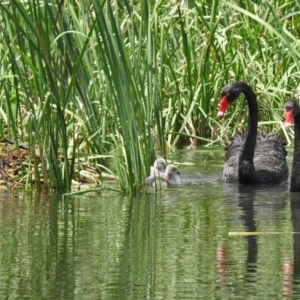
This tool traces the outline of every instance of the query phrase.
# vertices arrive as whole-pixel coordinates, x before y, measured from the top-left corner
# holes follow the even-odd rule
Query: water
[[[160,194],[151,193],[139,198],[123,197],[112,192],[94,193],[62,199],[61,195],[9,194],[4,191],[0,193],[0,299],[245,299],[294,299],[300,297],[300,195],[290,195],[287,186],[271,187],[240,187],[234,184],[224,184],[221,179],[223,156],[223,151],[186,150],[175,154],[174,161],[187,163],[179,166],[185,186],[180,189],[166,189]]]

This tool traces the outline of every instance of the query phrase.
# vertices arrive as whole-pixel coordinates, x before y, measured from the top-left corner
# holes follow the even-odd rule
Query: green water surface
[[[240,187],[236,184],[224,184],[221,179],[223,159],[223,151],[183,150],[170,158],[178,164],[184,183],[181,189],[167,189],[157,194],[152,191],[142,197],[125,197],[113,192],[92,193],[63,199],[61,195],[45,195],[1,192],[0,197],[0,299],[200,299],[289,299],[300,297],[300,210],[297,196],[289,194],[287,186],[267,187]]]

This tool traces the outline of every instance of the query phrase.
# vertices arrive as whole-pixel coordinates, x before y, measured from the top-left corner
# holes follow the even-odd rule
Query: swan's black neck
[[[290,191],[293,192],[300,192],[300,116],[298,113],[294,118],[294,147],[293,162],[291,180],[290,187]]]
[[[241,91],[244,94],[247,101],[249,111],[248,130],[247,136],[244,144],[242,152],[240,158],[240,162],[246,161],[246,162],[251,164],[253,167],[253,161],[256,143],[257,134],[258,114],[258,108],[256,96],[250,87],[251,86],[245,85]]]

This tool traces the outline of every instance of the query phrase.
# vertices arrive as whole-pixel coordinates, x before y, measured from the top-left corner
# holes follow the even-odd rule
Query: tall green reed
[[[17,143],[28,142],[32,159],[29,171],[24,174],[29,185],[35,183],[38,188],[70,190],[72,179],[77,178],[81,164],[84,160],[98,168],[115,174],[122,190],[131,193],[138,193],[157,154],[167,157],[170,149],[182,144],[218,145],[235,132],[244,128],[247,112],[243,100],[231,109],[232,113],[225,123],[220,123],[215,117],[221,88],[231,81],[244,80],[251,84],[258,95],[260,112],[260,126],[268,131],[281,129],[280,125],[283,100],[288,95],[297,95],[299,87],[299,47],[297,25],[299,18],[296,1],[273,1],[258,3],[246,1],[225,1],[221,0],[194,2],[155,1],[151,2],[126,0],[76,1],[63,2],[34,0],[27,2],[13,1],[0,3],[1,19],[0,41],[1,64],[0,106],[2,118],[0,130],[13,136]],[[35,159],[36,147],[41,151],[41,162]]]
[[[297,13],[294,8],[294,3],[283,1],[270,3],[264,2],[259,4],[247,2],[235,1],[237,2],[220,1],[223,10],[227,11],[231,8],[230,20],[229,18],[222,20],[223,29],[226,35],[224,53],[232,59],[225,62],[225,66],[228,66],[229,73],[228,74],[227,81],[242,80],[246,81],[252,85],[258,96],[259,104],[259,116],[261,121],[259,124],[264,131],[281,130],[282,114],[282,108],[284,100],[288,95],[296,93],[299,88],[299,82],[297,81],[299,70],[299,52],[297,35],[299,34],[295,30],[293,18],[298,18]],[[247,112],[246,106],[242,111],[242,104],[238,104],[234,112],[229,128],[231,132],[240,129],[239,124],[243,123],[245,128],[245,115]]]
[[[85,131],[92,134],[91,138],[84,134],[85,142],[89,143],[91,139],[95,140],[93,147],[101,153],[105,148],[99,141],[102,137],[98,132],[97,119],[97,111],[87,99],[90,78],[92,74],[85,71],[89,68],[84,65],[83,54],[86,48],[85,44],[87,37],[78,32],[71,30],[75,23],[66,18],[64,8],[56,7],[55,3],[35,1],[24,3],[14,1],[10,3],[1,3],[1,8],[3,19],[2,32],[9,54],[6,64],[13,74],[12,80],[4,85],[8,96],[6,104],[10,127],[18,145],[19,135],[28,141],[32,158],[34,159],[35,147],[39,147],[41,154],[41,163],[42,173],[46,176],[42,181],[37,178],[31,178],[31,182],[35,182],[39,188],[48,189],[70,190],[73,176],[77,148],[76,133],[78,129],[74,123],[70,125],[76,114],[85,120]],[[71,8],[68,13],[75,15]],[[66,108],[72,113],[66,114]],[[82,107],[84,103],[84,111]]]

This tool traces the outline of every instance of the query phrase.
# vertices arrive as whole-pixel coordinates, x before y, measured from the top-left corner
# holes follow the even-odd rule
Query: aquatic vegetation
[[[156,156],[167,157],[167,153],[179,145],[219,145],[235,132],[244,127],[246,112],[243,103],[230,110],[227,123],[219,122],[215,117],[221,88],[231,81],[242,80],[254,86],[259,100],[259,126],[268,131],[281,129],[283,99],[288,95],[296,94],[299,87],[299,34],[297,28],[299,18],[296,1],[272,1],[260,3],[239,1],[207,1],[195,2],[111,0],[47,1],[1,1],[0,6],[0,136],[14,138],[17,148],[25,142],[28,146],[28,165],[22,176],[25,187],[30,188],[34,185],[37,189],[71,191],[75,179],[77,183],[88,181],[101,186],[103,173],[114,179],[125,193],[138,193],[143,190],[147,173]],[[40,160],[35,159],[35,148],[40,151]]]

